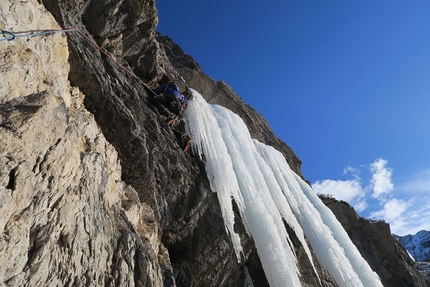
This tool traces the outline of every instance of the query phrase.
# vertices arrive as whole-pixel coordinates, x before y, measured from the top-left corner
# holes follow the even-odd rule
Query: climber
[[[145,84],[144,87],[148,94],[148,99],[157,109],[159,113],[166,117],[166,121],[169,126],[173,127],[173,125],[182,115],[183,110],[187,107],[188,101],[186,97],[180,93],[178,85],[173,82],[171,82],[168,76],[165,74],[159,82],[160,86],[153,90],[148,87]],[[192,141],[190,137],[185,133],[173,128],[172,129],[183,150],[187,151]],[[185,92],[190,92],[187,88]]]
[[[165,74],[159,82],[160,86],[153,90],[145,86],[145,89],[148,93],[148,100],[156,107],[160,114],[166,117],[166,121],[170,126],[180,117],[183,111],[186,107],[188,102],[186,98],[180,93],[178,85],[171,81]]]

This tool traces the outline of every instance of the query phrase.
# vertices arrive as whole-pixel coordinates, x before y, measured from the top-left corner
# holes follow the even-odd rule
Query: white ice
[[[271,147],[252,139],[246,126],[241,118],[229,110],[217,105],[209,105],[198,92],[192,90],[193,96],[185,113],[186,128],[193,140],[192,149],[205,163],[205,168],[212,190],[217,193],[227,231],[230,235],[239,262],[243,254],[239,236],[234,230],[234,217],[232,199],[236,202],[242,220],[247,231],[253,238],[268,281],[271,286],[301,286],[294,248],[284,225],[283,219],[292,228],[303,247],[311,263],[313,264],[310,250],[305,239],[308,239],[319,261],[331,275],[339,286],[382,286],[378,276],[371,270],[331,211],[326,207],[307,184],[291,170],[282,154]]]

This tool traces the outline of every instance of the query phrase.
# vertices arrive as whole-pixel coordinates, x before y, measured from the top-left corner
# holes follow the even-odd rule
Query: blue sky
[[[169,36],[200,64],[204,72],[216,80],[225,80],[237,94],[266,118],[277,135],[291,147],[303,162],[302,171],[317,192],[329,193],[352,204],[366,218],[383,219],[390,223],[392,232],[400,235],[413,234],[422,229],[430,230],[430,58],[430,1],[307,1],[222,1],[157,1],[156,5],[159,11],[159,32]]]

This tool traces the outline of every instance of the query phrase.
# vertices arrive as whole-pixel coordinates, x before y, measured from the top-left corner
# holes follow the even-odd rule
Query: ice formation
[[[186,127],[193,140],[192,150],[205,162],[205,167],[212,190],[217,193],[227,231],[230,235],[238,260],[243,256],[239,235],[234,232],[234,217],[232,199],[236,202],[246,230],[253,238],[268,281],[271,286],[301,286],[294,248],[284,224],[283,219],[292,228],[305,250],[311,263],[313,264],[310,250],[305,238],[307,238],[319,261],[331,275],[339,286],[357,287],[362,286],[383,286],[379,279],[359,253],[343,228],[332,213],[321,201],[308,184],[293,172],[280,152],[271,147],[252,139],[246,126],[241,118],[229,110],[217,105],[209,105],[197,91],[193,90],[193,97],[185,113]]]

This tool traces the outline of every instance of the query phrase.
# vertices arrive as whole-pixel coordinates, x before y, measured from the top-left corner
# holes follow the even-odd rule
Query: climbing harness
[[[96,48],[117,65],[123,70],[130,75],[136,79],[142,84],[146,87],[149,88],[137,75],[125,67],[121,64],[113,57],[107,52],[98,45],[92,40],[79,30],[75,28],[67,28],[63,29],[59,29],[39,30],[28,31],[14,32],[3,30],[0,32],[3,37],[0,41],[1,42],[14,40],[18,38],[27,37],[32,37],[46,35],[56,33],[60,33],[75,32],[77,33],[93,46]]]

